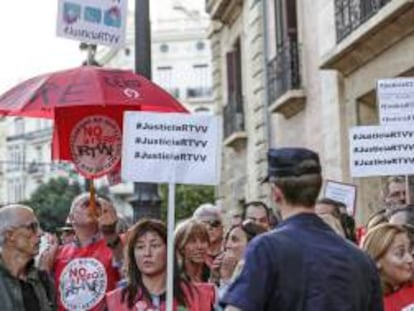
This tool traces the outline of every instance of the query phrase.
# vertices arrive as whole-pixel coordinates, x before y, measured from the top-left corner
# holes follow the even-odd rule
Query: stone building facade
[[[207,0],[207,11],[211,16],[210,35],[213,58],[213,94],[218,113],[222,113],[224,120],[224,142],[222,175],[218,193],[225,211],[232,209],[247,201],[260,199],[268,201],[267,189],[258,182],[264,177],[267,165],[266,154],[267,147],[304,146],[319,152],[323,166],[323,174],[326,179],[355,184],[358,190],[356,213],[357,222],[364,223],[371,212],[382,207],[382,191],[384,187],[384,178],[354,178],[350,177],[348,132],[351,127],[359,125],[378,124],[378,110],[376,102],[375,88],[377,79],[412,75],[413,61],[412,48],[414,44],[412,16],[414,12],[414,2],[407,0],[327,0],[305,1],[279,0]]]

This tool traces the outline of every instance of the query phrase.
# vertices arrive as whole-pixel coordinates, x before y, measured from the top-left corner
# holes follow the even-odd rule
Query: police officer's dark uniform
[[[230,287],[221,302],[224,305],[232,305],[243,311],[311,311],[379,311],[383,310],[380,282],[375,266],[369,257],[356,247],[338,235],[314,213],[301,213],[286,219],[274,230],[256,238],[248,245],[245,256],[245,265],[240,275]],[[283,148],[269,150],[269,176],[284,176],[299,175],[295,166],[302,161],[311,158],[317,161],[317,168],[310,168],[300,171],[300,175],[320,172],[320,168],[318,155],[309,150],[301,148]]]

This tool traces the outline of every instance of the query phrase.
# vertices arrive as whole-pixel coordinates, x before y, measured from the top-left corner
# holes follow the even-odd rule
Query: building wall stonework
[[[263,19],[263,2],[252,0],[246,2],[244,10],[246,18],[246,23],[244,23],[244,31],[246,38],[245,51],[246,67],[246,94],[245,111],[248,136],[248,145],[247,178],[248,190],[246,196],[247,201],[254,200],[263,199],[265,195],[260,180],[265,177],[267,165],[266,153],[268,148],[268,138],[267,107],[264,84],[265,83],[264,52]]]
[[[278,113],[270,113],[267,104],[267,87],[264,83],[267,69],[263,60],[266,44],[263,31],[263,1],[243,1],[242,13],[232,25],[224,25],[218,34],[221,46],[220,60],[216,65],[217,69],[221,66],[221,80],[214,78],[215,87],[222,89],[222,103],[215,101],[219,104],[225,104],[226,92],[226,80],[225,53],[237,37],[241,38],[243,75],[243,92],[245,119],[246,145],[237,150],[226,147],[223,152],[223,171],[220,191],[226,206],[232,206],[242,200],[261,199],[268,200],[267,190],[259,184],[260,178],[266,174],[267,165],[266,152],[268,147],[301,146],[313,149],[320,154],[325,179],[355,184],[358,188],[356,218],[359,224],[365,223],[369,215],[375,210],[383,206],[381,197],[384,186],[384,178],[377,177],[358,179],[350,177],[349,162],[349,148],[348,133],[350,128],[357,125],[377,124],[378,120],[378,112],[375,95],[375,86],[378,79],[400,76],[413,71],[414,55],[408,52],[414,50],[414,34],[408,34],[393,42],[389,48],[371,55],[369,60],[358,65],[348,72],[339,71],[334,67],[324,66],[326,55],[337,51],[341,44],[336,41],[335,1],[329,0],[307,1],[296,1],[301,83],[300,87],[306,96],[304,108],[292,116],[286,117]],[[380,9],[370,20],[363,22],[357,28],[372,26],[381,14],[386,14],[393,8],[387,4],[388,8]],[[358,54],[358,45],[353,45],[352,49]],[[361,33],[360,28],[354,31]]]
[[[349,162],[349,151],[348,130],[352,127],[360,125],[379,125],[376,92],[376,81],[383,78],[391,78],[403,75],[412,75],[414,60],[414,56],[406,51],[412,51],[414,47],[414,34],[412,33],[399,38],[397,34],[394,36],[389,34],[382,39],[393,43],[385,51],[379,46],[371,46],[370,58],[356,67],[355,64],[348,64],[354,69],[350,72],[342,73],[335,70],[323,70],[322,82],[324,86],[322,98],[326,105],[331,104],[338,105],[338,111],[332,113],[331,118],[338,114],[337,120],[341,120],[339,128],[333,121],[330,128],[324,125],[325,136],[324,140],[325,144],[324,153],[326,162],[330,164],[340,164],[340,170],[333,169],[329,173],[357,186],[358,193],[357,198],[356,219],[359,224],[364,224],[372,212],[384,207],[383,196],[383,190],[386,186],[385,177],[354,178],[350,177]],[[330,38],[329,29],[335,29],[332,19],[335,15],[333,1],[320,0],[320,33],[327,30],[326,39],[320,42],[321,56],[330,51],[335,51],[340,44]],[[392,7],[392,3],[381,9],[365,23],[361,24],[355,31],[361,33],[380,20]],[[332,146],[338,150],[339,157],[336,161],[333,155],[329,155],[328,146]],[[358,50],[360,46],[356,44],[351,47],[358,53],[364,54],[367,50]],[[400,23],[391,27],[390,31],[397,31],[404,26]],[[328,137],[332,134],[338,138],[331,141]],[[378,23],[376,32],[378,37],[380,27]],[[351,33],[350,38],[358,38]],[[329,114],[325,112],[324,121]],[[336,140],[336,145],[332,144]]]
[[[244,2],[241,12],[231,25],[227,24],[220,24],[220,27],[214,26],[221,22],[213,21],[210,28],[210,36],[213,58],[213,94],[218,114],[227,103],[226,53],[232,49],[236,40],[240,38],[241,51],[243,103],[244,115],[244,131],[247,137],[244,142],[235,146],[224,146],[222,153],[222,164],[221,179],[218,194],[224,213],[241,206],[244,201],[257,200],[266,197],[259,182],[265,176],[267,167],[266,154],[268,146],[268,141],[267,137],[268,129],[266,120],[267,106],[265,102],[264,72],[263,22],[262,15],[263,11],[262,2],[253,0]]]
[[[361,115],[358,111],[358,104],[365,95],[375,91],[376,83],[378,79],[400,76],[413,68],[414,60],[414,56],[406,52],[414,49],[414,34],[407,37],[382,53],[363,66],[345,78],[345,89],[347,101],[347,115],[349,116],[348,125],[350,127],[358,125],[380,125],[376,121],[374,124],[372,120],[378,121],[378,111],[375,104],[375,95],[372,103],[374,107],[369,114]],[[382,195],[382,191],[385,186],[384,178],[377,177],[361,178],[353,178],[349,177],[349,181],[357,185],[359,193],[358,200],[357,219],[361,222],[366,222],[370,214],[374,211],[384,207]],[[349,159],[348,153],[345,158]]]

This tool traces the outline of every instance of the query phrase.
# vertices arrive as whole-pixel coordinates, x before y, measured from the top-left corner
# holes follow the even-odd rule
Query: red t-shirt
[[[102,238],[84,247],[80,247],[74,243],[62,246],[58,251],[54,264],[55,280],[58,296],[58,308],[60,311],[67,310],[91,310],[95,311],[102,310],[105,303],[104,299],[106,292],[113,290],[120,278],[118,269],[113,267],[112,256],[112,251],[108,248],[104,239]]]
[[[398,291],[384,297],[384,311],[414,311],[414,285],[410,285],[402,288]]]
[[[191,286],[191,294],[187,287],[183,286],[182,289],[189,303],[189,307],[178,306],[177,301],[173,300],[173,310],[176,311],[184,310],[193,311],[211,311],[212,307],[215,303],[215,290],[214,285],[207,283],[193,283]],[[152,303],[144,300],[137,301],[133,308],[128,308],[126,300],[122,303],[122,287],[106,294],[106,299],[108,311],[166,311],[166,301],[160,301],[160,305],[159,308],[153,306]]]

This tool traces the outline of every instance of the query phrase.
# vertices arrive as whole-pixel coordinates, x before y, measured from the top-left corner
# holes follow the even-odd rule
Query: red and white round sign
[[[106,291],[108,282],[106,272],[103,264],[94,258],[75,258],[63,270],[59,280],[60,298],[62,304],[67,310],[80,311],[89,310],[96,306],[104,298]]]
[[[100,115],[93,115],[81,119],[73,128],[70,135],[70,148],[73,161],[79,173],[88,178],[95,178],[103,176],[115,168],[121,158],[121,152],[122,136],[121,131],[116,121],[106,116]]]

